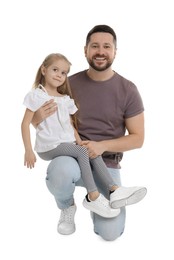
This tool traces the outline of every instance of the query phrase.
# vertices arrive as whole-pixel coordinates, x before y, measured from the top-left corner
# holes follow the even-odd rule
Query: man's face
[[[116,48],[114,42],[113,36],[109,33],[102,32],[98,32],[91,35],[90,41],[86,47],[85,45],[85,55],[87,60],[89,64],[94,70],[99,71],[103,71],[110,67],[112,64],[114,60],[116,53]]]

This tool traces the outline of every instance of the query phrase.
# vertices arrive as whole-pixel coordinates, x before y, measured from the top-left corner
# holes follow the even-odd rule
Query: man
[[[112,64],[115,58],[117,49],[117,42],[116,35],[113,29],[106,25],[97,25],[88,33],[84,50],[85,55],[89,65],[89,69],[75,74],[69,77],[71,87],[73,96],[79,107],[78,116],[79,121],[78,130],[81,137],[84,141],[83,144],[87,147],[90,158],[94,158],[101,154],[112,177],[117,185],[121,187],[120,170],[120,162],[122,158],[123,152],[142,147],[144,140],[144,109],[141,97],[135,85],[131,82],[112,70]],[[58,206],[61,210],[61,216],[58,225],[58,232],[62,234],[72,234],[75,230],[75,225],[74,218],[76,210],[73,194],[76,186],[84,186],[81,179],[80,170],[77,161],[71,157],[62,156],[54,159],[48,166],[46,181],[48,189],[54,196]],[[122,205],[120,214],[116,217],[108,219],[93,213],[91,215],[94,225],[94,232],[99,235],[105,240],[113,241],[123,233],[125,224],[125,207]],[[52,114],[55,110],[54,103],[49,102],[36,114],[35,121],[40,120]],[[109,196],[106,191],[106,187],[96,179],[95,180],[100,191],[109,199]],[[140,195],[141,199],[145,196],[146,190],[145,188]],[[127,129],[127,136],[125,134]]]

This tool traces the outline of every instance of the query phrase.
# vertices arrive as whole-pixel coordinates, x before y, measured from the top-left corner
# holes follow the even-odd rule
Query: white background
[[[88,259],[96,257],[102,259],[174,259],[173,248],[174,219],[173,206],[173,173],[173,104],[173,92],[174,42],[173,27],[174,23],[172,1],[151,0],[147,1],[135,0],[109,0],[77,1],[57,0],[41,1],[7,0],[0,3],[0,59],[1,95],[0,108],[1,126],[0,130],[1,144],[0,220],[0,258],[4,260],[51,259]],[[47,163],[38,159],[35,169],[29,170],[23,166],[23,155],[24,151],[21,137],[20,126],[24,111],[22,103],[24,95],[30,90],[37,70],[46,55],[52,52],[60,52],[67,56],[72,63],[71,74],[88,67],[84,56],[83,49],[86,35],[91,28],[98,24],[107,24],[115,29],[118,39],[118,48],[116,60],[113,65],[113,69],[136,84],[144,100],[146,123],[146,139],[142,149],[125,153],[122,165],[122,181],[125,186],[142,185],[148,187],[148,193],[144,200],[137,204],[128,207],[125,233],[117,240],[113,242],[106,242],[93,233],[93,228],[89,213],[81,204],[86,192],[83,188],[76,188],[75,198],[78,209],[75,220],[77,229],[73,235],[63,236],[57,233],[56,228],[60,212],[52,196],[48,191],[45,184],[45,175]],[[33,138],[35,133],[32,127]]]

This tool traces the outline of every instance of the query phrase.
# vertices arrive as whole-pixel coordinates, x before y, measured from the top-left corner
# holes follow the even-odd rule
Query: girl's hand
[[[30,152],[26,152],[24,158],[24,166],[28,166],[26,167],[31,169],[34,168],[34,165],[36,161],[36,157],[33,151],[28,151]]]

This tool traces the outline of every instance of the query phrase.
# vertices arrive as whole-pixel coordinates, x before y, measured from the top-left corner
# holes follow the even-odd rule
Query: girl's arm
[[[74,126],[72,118],[70,116],[71,123],[73,127],[74,131],[74,135],[76,140],[76,143],[79,145],[81,145],[82,140],[81,139],[78,133],[78,132]]]
[[[30,124],[33,118],[34,114],[35,113],[28,109],[26,109],[21,125],[22,138],[23,140],[25,150],[24,161],[24,165],[28,167],[26,168],[33,168],[36,161],[36,157],[33,151],[31,142],[30,131]]]
[[[74,134],[76,139],[76,143],[79,145],[81,145],[82,140],[81,139],[76,129],[74,127]]]

